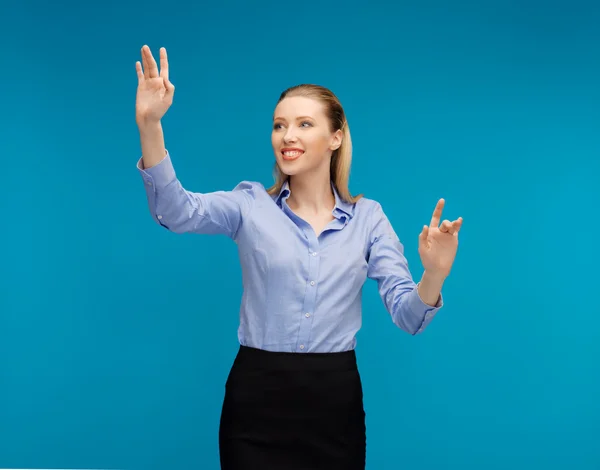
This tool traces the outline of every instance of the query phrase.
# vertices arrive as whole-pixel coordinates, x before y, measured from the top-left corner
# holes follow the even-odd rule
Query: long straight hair
[[[331,132],[342,130],[343,134],[341,146],[332,153],[330,169],[331,179],[340,197],[348,203],[356,203],[363,195],[352,196],[349,190],[349,180],[352,157],[352,144],[350,131],[344,110],[337,96],[330,90],[322,86],[310,84],[302,84],[291,87],[282,92],[277,104],[287,97],[300,96],[314,99],[322,103],[325,108],[325,113],[329,120]],[[274,185],[266,190],[271,196],[279,193],[288,176],[283,173],[276,162],[274,166]]]

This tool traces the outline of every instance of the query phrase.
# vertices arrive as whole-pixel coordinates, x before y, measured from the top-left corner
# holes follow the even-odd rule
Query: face
[[[328,171],[332,152],[341,146],[342,131],[331,132],[329,120],[325,114],[324,107],[320,102],[310,98],[296,96],[286,98],[279,103],[275,109],[272,134],[272,144],[276,160],[281,170],[288,175],[297,175],[303,173],[319,171]]]

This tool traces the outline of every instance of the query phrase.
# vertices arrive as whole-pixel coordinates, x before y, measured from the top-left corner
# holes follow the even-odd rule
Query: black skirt
[[[327,353],[304,353],[272,352],[241,346],[226,383],[219,433],[221,470],[261,469],[312,470],[324,469],[365,470],[366,434],[362,386],[354,351]]]

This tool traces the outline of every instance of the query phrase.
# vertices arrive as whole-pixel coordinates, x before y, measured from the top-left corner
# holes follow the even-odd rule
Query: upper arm
[[[169,154],[158,164],[147,169],[138,168],[144,181],[148,204],[152,216],[157,223],[171,231],[178,233],[223,234],[234,239],[242,223],[244,216],[248,214],[253,206],[257,189],[255,184],[248,182],[241,182],[232,191],[219,191],[202,193],[186,190],[176,176]]]

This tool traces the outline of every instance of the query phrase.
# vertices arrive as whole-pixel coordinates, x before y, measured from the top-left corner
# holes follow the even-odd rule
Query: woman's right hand
[[[142,59],[142,63],[136,61],[136,68],[138,79],[138,85],[136,97],[136,122],[139,127],[158,123],[172,104],[175,87],[169,80],[169,72],[166,48],[160,48],[160,72],[148,46],[144,45],[141,50]]]

